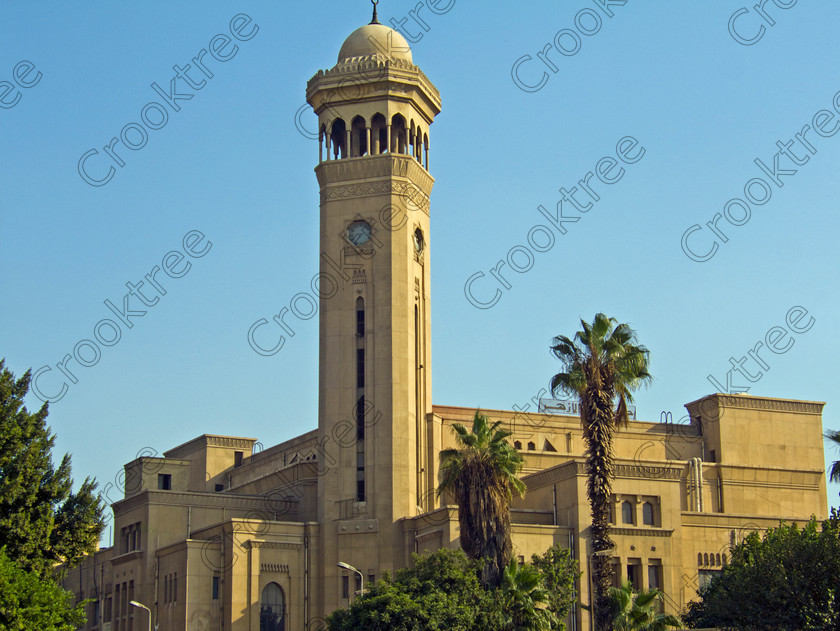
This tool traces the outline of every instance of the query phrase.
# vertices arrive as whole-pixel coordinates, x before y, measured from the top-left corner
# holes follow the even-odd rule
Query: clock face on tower
[[[357,246],[362,245],[369,241],[371,234],[371,226],[366,221],[358,220],[351,223],[347,229],[346,236],[350,243]]]

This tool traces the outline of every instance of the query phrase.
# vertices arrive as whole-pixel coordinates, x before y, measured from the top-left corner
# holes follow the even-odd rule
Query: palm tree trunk
[[[588,494],[590,502],[592,522],[590,529],[590,537],[593,553],[613,548],[613,543],[609,535],[610,529],[610,511],[611,481],[613,470],[612,443],[614,422],[612,393],[604,391],[596,387],[589,390],[584,398],[584,438],[587,444],[586,455],[586,471],[588,478]],[[592,561],[592,582],[594,594],[595,616],[596,629],[600,631],[610,631],[612,627],[608,606],[609,598],[609,590],[612,585],[612,570],[609,556],[593,556]]]

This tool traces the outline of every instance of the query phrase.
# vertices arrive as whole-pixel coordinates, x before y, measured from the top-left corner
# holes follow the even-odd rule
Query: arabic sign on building
[[[540,398],[539,403],[539,407],[538,411],[541,413],[579,416],[580,412],[580,408],[579,401],[569,399],[565,400],[549,399]],[[630,420],[636,420],[636,408],[632,405],[628,405],[628,416]]]

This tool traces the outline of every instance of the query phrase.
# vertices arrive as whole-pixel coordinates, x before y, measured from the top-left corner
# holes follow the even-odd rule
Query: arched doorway
[[[260,631],[285,631],[285,600],[282,588],[274,582],[270,582],[262,591],[260,613]]]

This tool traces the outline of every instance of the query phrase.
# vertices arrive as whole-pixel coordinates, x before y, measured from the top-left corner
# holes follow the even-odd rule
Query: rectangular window
[[[234,454],[234,467],[239,467],[242,465],[243,457],[243,452],[241,451],[235,451]]]
[[[363,440],[365,436],[365,397],[361,396],[357,401],[355,411],[355,415],[357,435],[357,440]]]
[[[173,585],[173,596],[172,598],[173,602],[177,602],[178,592],[178,584],[177,573],[174,574]]]
[[[219,577],[215,575],[212,579],[212,599],[215,600],[219,598]]]
[[[158,474],[158,490],[171,490],[171,474]]]
[[[655,589],[662,590],[662,569],[661,560],[655,559],[650,559],[648,569],[648,589]]]
[[[641,559],[628,559],[627,570],[627,579],[633,586],[636,591],[642,589],[642,570]]]
[[[357,324],[356,333],[357,337],[365,337],[365,314],[364,310],[356,310],[356,326]]]
[[[345,575],[346,576],[342,576],[342,598],[347,599],[349,598],[349,577]]]
[[[355,582],[355,591],[356,593],[360,592],[362,587],[361,584],[361,578],[358,574],[354,574]]]
[[[357,496],[356,501],[361,502],[365,502],[365,484],[364,479],[360,479],[362,480],[357,480]],[[358,471],[357,474],[358,476]],[[363,471],[362,474],[363,476]]]
[[[215,484],[215,492],[222,492],[224,489],[224,485],[222,484]]]
[[[112,614],[112,599],[111,595],[107,595],[105,599],[103,619],[105,623],[111,622]]]
[[[373,573],[369,573],[367,579],[369,587],[370,588],[375,582],[375,574]]]
[[[698,591],[704,588],[709,585],[713,578],[722,574],[722,570],[698,570]]]
[[[364,374],[365,370],[365,349],[357,349],[357,387],[362,389],[365,385],[365,378]]]

